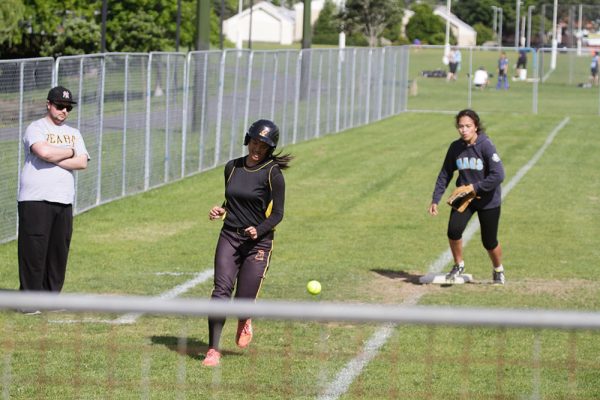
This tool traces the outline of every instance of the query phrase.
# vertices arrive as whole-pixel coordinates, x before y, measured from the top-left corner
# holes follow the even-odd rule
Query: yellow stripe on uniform
[[[259,297],[258,296],[262,287],[264,281],[267,275],[270,266],[270,262],[272,251],[274,247],[274,240],[272,240],[271,247],[271,248],[268,253],[266,266],[265,267],[261,280],[255,299]]]

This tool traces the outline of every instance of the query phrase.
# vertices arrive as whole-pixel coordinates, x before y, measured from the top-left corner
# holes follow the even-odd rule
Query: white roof
[[[449,20],[451,24],[462,30],[473,31],[471,32],[476,32],[471,26],[467,24],[456,16],[457,15],[450,13],[446,7],[447,6],[439,5],[434,8],[434,14]]]
[[[276,6],[266,1],[261,1],[261,2],[254,4],[252,8],[253,13],[260,10],[270,15],[279,20],[285,20],[293,24],[295,20],[295,12],[291,10],[284,7]],[[247,8],[240,13],[233,16],[229,19],[240,18],[250,14],[250,8]]]

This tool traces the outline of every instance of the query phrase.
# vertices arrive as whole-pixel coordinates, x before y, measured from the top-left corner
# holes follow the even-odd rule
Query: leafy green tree
[[[477,45],[481,45],[486,42],[494,39],[494,33],[492,29],[482,23],[479,22],[473,25],[473,29],[477,32]]]
[[[19,23],[23,18],[25,7],[21,0],[4,0],[0,2],[0,44],[7,42],[10,46],[14,42],[20,42],[21,38],[19,26]]]
[[[445,44],[445,34],[446,24],[442,18],[433,14],[432,8],[426,4],[417,4],[412,7],[412,10],[415,14],[410,19],[406,26],[406,36],[411,42],[416,39],[418,39],[424,44],[432,44],[436,45]]]
[[[363,34],[371,47],[376,46],[385,29],[392,25],[397,24],[402,17],[402,10],[398,1],[394,0],[347,0],[345,4],[345,9],[341,17],[347,30],[352,34],[359,32]]]
[[[115,7],[111,9],[111,17],[107,22],[107,50],[117,52],[143,52],[158,51],[166,49],[169,42],[167,38],[165,27],[160,23],[159,12],[149,7],[139,7],[135,5],[133,0],[126,0],[121,2]]]
[[[313,43],[318,44],[326,44],[333,45],[338,44],[340,31],[339,22],[336,18],[336,5],[330,0],[326,0],[324,6],[319,15],[313,27]]]
[[[42,56],[58,56],[69,55],[88,54],[95,53],[100,51],[101,32],[101,27],[95,21],[74,16],[67,18],[62,27],[61,32],[57,33],[53,41],[48,41],[42,46],[41,53]]]
[[[459,18],[466,23],[472,26],[478,23],[480,23],[491,26],[493,19],[493,11],[492,6],[498,6],[498,2],[494,0],[456,0],[452,5],[452,12]]]

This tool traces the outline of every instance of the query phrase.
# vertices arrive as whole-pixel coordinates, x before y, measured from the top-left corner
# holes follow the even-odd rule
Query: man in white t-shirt
[[[64,284],[68,254],[71,240],[73,223],[72,204],[74,200],[75,191],[73,171],[87,168],[89,156],[80,131],[65,124],[71,110],[76,103],[73,99],[71,91],[61,86],[56,86],[49,91],[46,105],[47,111],[44,117],[33,122],[27,128],[23,138],[25,161],[21,175],[18,196],[19,227],[18,246],[20,291],[41,291],[60,292]]]
[[[475,73],[473,77],[473,84],[480,89],[484,89],[488,84],[489,80],[489,75],[487,71],[486,71],[484,67],[480,67]]]

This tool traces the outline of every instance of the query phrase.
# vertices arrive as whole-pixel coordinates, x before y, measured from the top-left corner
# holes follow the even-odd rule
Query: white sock
[[[498,265],[500,266],[494,268],[494,271],[497,272],[503,272],[504,270],[502,263],[501,265]]]

